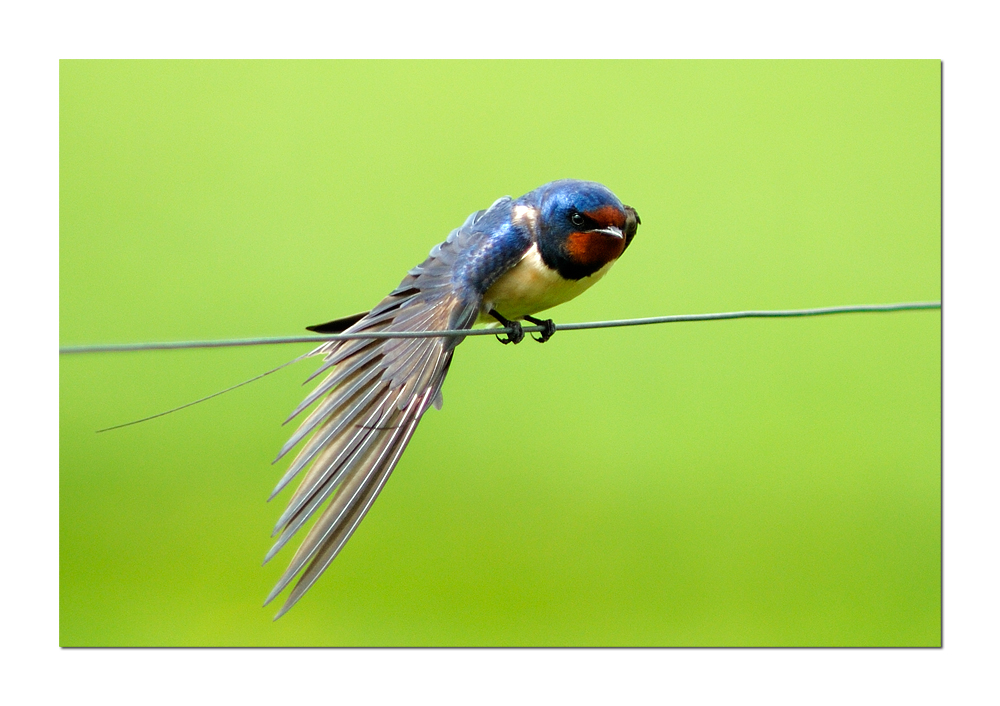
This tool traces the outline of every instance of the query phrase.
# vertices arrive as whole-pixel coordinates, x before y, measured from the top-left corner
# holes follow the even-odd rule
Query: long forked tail
[[[276,462],[311,433],[273,492],[272,498],[308,467],[274,529],[278,539],[265,558],[265,564],[315,515],[319,515],[264,604],[270,603],[301,572],[301,576],[275,619],[287,612],[313,584],[341,550],[371,506],[398,461],[424,412],[437,400],[458,339],[438,337],[413,339],[361,339],[326,343],[311,354],[325,359],[310,380],[328,371],[327,376],[291,414],[289,421],[314,403],[320,401],[280,451]],[[476,306],[440,289],[423,290],[399,288],[347,331],[351,332],[416,331],[468,328],[476,317]]]

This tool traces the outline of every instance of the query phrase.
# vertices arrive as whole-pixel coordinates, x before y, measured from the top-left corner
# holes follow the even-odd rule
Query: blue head
[[[619,257],[631,241],[639,221],[636,211],[625,205],[608,189],[599,183],[568,179],[547,183],[517,201],[538,208],[538,245],[543,261],[565,278],[574,280],[589,276]]]

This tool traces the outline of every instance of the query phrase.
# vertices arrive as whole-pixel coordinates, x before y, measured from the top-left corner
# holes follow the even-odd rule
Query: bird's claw
[[[543,327],[543,331],[540,332],[540,336],[536,336],[532,335],[532,338],[539,343],[543,343],[549,340],[554,334],[556,329],[553,319],[548,319],[536,324]]]
[[[538,343],[543,343],[549,340],[554,334],[556,330],[556,326],[552,319],[542,320],[529,316],[524,316],[525,320],[537,326],[541,326],[543,328],[539,337],[532,336]]]
[[[502,338],[500,334],[497,334],[496,337],[502,344],[506,345],[510,343],[517,344],[521,342],[524,338],[524,334],[521,322],[511,321],[505,326],[511,331],[506,334],[506,338]]]

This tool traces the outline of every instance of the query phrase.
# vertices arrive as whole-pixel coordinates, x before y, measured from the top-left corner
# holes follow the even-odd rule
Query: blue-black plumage
[[[471,328],[476,322],[498,321],[516,329],[504,342],[520,342],[519,319],[540,323],[533,315],[576,297],[601,278],[630,244],[639,223],[638,214],[601,184],[570,179],[550,182],[516,199],[500,198],[489,208],[472,214],[409,273],[391,293],[370,311],[309,328],[319,332],[422,331]],[[360,523],[391,473],[428,406],[441,404],[441,387],[461,336],[411,339],[364,339],[326,342],[310,354],[325,359],[312,378],[329,370],[329,374],[290,416],[289,420],[319,401],[279,453],[277,461],[311,434],[274,490],[273,497],[305,470],[302,478],[273,532],[280,535],[264,561],[270,560],[314,514],[320,514],[265,602],[265,606],[302,572],[276,619],[293,606],[331,563]]]

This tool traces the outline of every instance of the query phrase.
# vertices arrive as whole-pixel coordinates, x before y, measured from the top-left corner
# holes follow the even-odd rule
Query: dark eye
[[[573,213],[570,218],[572,225],[579,227],[583,225],[585,221],[584,217],[579,213]]]

